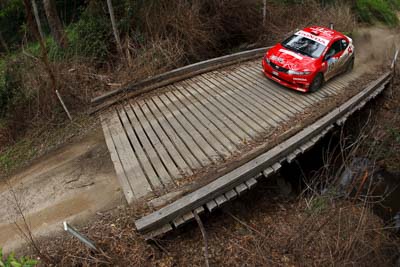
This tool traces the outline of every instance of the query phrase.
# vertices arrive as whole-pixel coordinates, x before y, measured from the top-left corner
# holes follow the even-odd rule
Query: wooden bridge
[[[349,114],[360,108],[371,98],[381,92],[390,81],[391,71],[385,73],[364,89],[356,85],[364,73],[356,69],[329,82],[318,92],[310,94],[301,94],[285,88],[265,78],[262,72],[261,58],[266,49],[259,49],[196,64],[155,77],[94,100],[95,110],[111,106],[101,117],[104,133],[114,166],[128,203],[149,202],[158,198],[170,199],[170,204],[149,214],[136,222],[137,229],[150,237],[164,233],[194,218],[194,213],[211,211],[256,185],[257,181],[278,171],[283,161],[292,161],[297,155],[306,151],[337,124],[343,123]]]

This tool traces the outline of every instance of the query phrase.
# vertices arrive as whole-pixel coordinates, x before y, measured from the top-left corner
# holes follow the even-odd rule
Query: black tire
[[[310,93],[311,92],[315,92],[317,91],[322,87],[324,80],[322,73],[318,73],[315,77],[309,88]]]
[[[352,71],[354,67],[354,63],[355,61],[354,57],[353,57],[348,64],[346,68],[346,71],[344,72],[348,73]]]

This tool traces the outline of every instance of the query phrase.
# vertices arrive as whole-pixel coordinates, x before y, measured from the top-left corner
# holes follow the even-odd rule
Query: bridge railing
[[[92,106],[90,113],[92,114],[111,106],[125,99],[142,94],[167,85],[207,72],[223,67],[235,64],[243,61],[247,61],[262,56],[271,47],[263,47],[255,49],[241,52],[216,58],[182,67],[168,72],[151,77],[141,81],[130,84],[125,87],[108,92],[91,100]]]

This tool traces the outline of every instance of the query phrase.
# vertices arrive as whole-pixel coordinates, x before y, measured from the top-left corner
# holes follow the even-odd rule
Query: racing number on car
[[[338,58],[333,57],[329,59],[327,63],[328,63],[328,71],[331,72],[334,68],[337,62],[338,62]]]
[[[328,79],[336,74],[340,68],[343,62],[343,57],[345,48],[343,44],[342,45],[343,40],[341,39],[336,41],[331,45],[331,46],[327,54],[331,55],[329,59],[328,57],[327,63],[328,65],[326,78]]]

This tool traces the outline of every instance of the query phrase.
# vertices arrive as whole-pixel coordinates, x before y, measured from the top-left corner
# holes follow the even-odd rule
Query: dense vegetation
[[[263,0],[174,0],[133,0],[109,1],[113,8],[113,13],[105,1],[85,0],[5,0],[0,2],[0,152],[5,148],[4,144],[16,142],[31,127],[48,127],[49,121],[53,126],[64,122],[66,118],[55,94],[55,89],[60,92],[73,115],[80,114],[87,108],[91,98],[124,83],[131,82],[172,68],[250,47],[267,45],[281,38],[286,33],[306,25],[315,24],[326,25],[330,22],[334,22],[339,30],[351,31],[356,21],[367,23],[382,22],[392,26],[397,25],[399,21],[396,13],[400,8],[400,0],[359,0],[355,1],[315,0],[288,0],[284,1],[268,0],[265,24],[263,24]],[[113,29],[109,14],[114,13],[115,21],[115,29]]]
[[[376,21],[380,21],[388,25],[392,26],[396,26],[399,22],[399,18],[397,13],[400,8],[400,1],[396,0],[356,0],[355,10],[359,16],[360,21],[368,23],[372,23]]]

